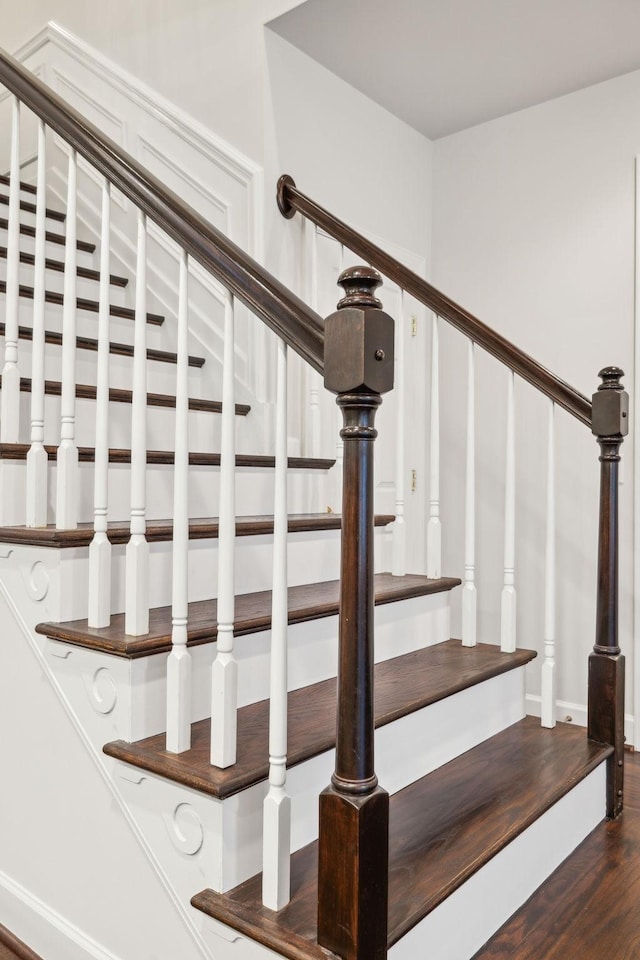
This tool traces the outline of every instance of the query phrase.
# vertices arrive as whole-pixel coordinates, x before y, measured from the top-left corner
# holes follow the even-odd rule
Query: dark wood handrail
[[[14,58],[0,48],[0,80],[10,91],[128,198],[215,277],[293,349],[319,372],[323,371],[323,320],[260,265],[209,223],[175,193],[167,188],[147,170],[28,71]]]
[[[592,421],[592,404],[587,397],[548,370],[531,357],[380,248],[323,208],[300,191],[290,176],[282,175],[278,182],[277,195],[280,212],[288,218],[299,212],[381,272],[385,276],[478,344],[489,353],[589,427]]]

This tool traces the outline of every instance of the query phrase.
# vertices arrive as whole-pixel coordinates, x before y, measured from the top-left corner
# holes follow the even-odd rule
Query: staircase
[[[289,177],[279,183],[279,203],[285,217],[300,212],[372,266],[344,270],[342,301],[326,323],[7,56],[0,54],[0,75],[15,97],[13,167],[0,183],[0,201],[10,213],[0,221],[4,352],[1,444],[3,590],[16,621],[5,624],[10,643],[24,642],[22,624],[50,680],[152,856],[154,864],[207,957],[226,950],[249,958],[263,946],[284,957],[376,960],[385,956],[468,960],[599,822],[622,811],[623,660],[617,645],[617,464],[628,417],[618,369],[605,367],[593,404],[301,194]],[[464,581],[439,570],[439,529],[429,542],[428,576],[402,569],[403,515],[373,514],[374,411],[393,384],[393,325],[375,294],[380,280],[374,266],[592,429],[603,450],[598,624],[589,682],[589,731],[555,722],[553,634],[546,638],[544,723],[525,715],[524,671],[536,652],[516,648],[513,577],[505,580],[503,636],[476,638],[473,534],[466,547]],[[253,408],[235,397],[233,322],[236,302],[244,303],[277,334],[276,456],[247,451]],[[287,347],[297,352],[336,395],[344,416],[342,463],[324,457],[287,457]],[[226,288],[224,382],[211,383],[204,358],[190,353],[188,330],[188,256],[205,265]],[[148,308],[145,283],[147,216],[180,244],[180,302],[172,318]],[[109,259],[110,181],[138,208],[138,259],[129,276],[112,275]],[[104,175],[102,237],[75,236],[76,150]],[[46,125],[71,144],[67,209],[46,208]],[[19,181],[18,99],[41,118],[37,185]],[[449,596],[463,587],[462,639],[450,639]],[[343,513],[320,512],[341,486]],[[430,528],[439,518],[431,496]]]

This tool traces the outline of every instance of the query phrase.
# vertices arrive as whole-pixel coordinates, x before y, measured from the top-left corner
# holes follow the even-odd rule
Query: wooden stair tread
[[[222,413],[222,402],[218,401],[195,398],[189,398],[189,410],[217,413]],[[175,408],[176,402],[175,396],[155,393],[147,393],[147,405],[171,408]],[[109,400],[113,402],[132,403],[132,391],[120,388],[109,388]],[[80,399],[88,399],[95,400],[97,389],[94,385],[76,384],[76,397]],[[45,380],[45,394],[52,396],[61,396],[62,385],[61,381]],[[237,416],[246,416],[250,411],[250,405],[244,404],[235,404],[235,412]],[[30,378],[20,378],[20,391],[25,392],[31,392],[32,382]],[[2,378],[0,374],[0,388],[1,386]]]
[[[287,460],[289,469],[304,469],[329,470],[336,462],[330,459],[291,457]],[[237,454],[235,459],[236,467],[273,467],[276,459],[272,456],[264,455]],[[13,443],[0,444],[0,459],[17,460],[26,460],[31,444]],[[189,462],[190,466],[209,466],[214,467],[220,465],[220,453],[189,452]],[[174,451],[147,450],[147,464],[174,464]],[[131,463],[131,450],[123,448],[110,448],[109,453],[109,463]],[[95,447],[78,447],[78,455],[80,462],[93,462],[95,458]],[[56,461],[58,446],[45,445],[49,461]]]
[[[375,724],[380,727],[462,690],[528,662],[536,656],[535,652],[519,650],[516,654],[502,654],[497,646],[482,645],[464,649],[459,640],[451,640],[375,664]],[[238,712],[238,743],[237,764],[223,770],[210,765],[210,721],[206,720],[192,725],[192,749],[179,755],[165,751],[165,734],[160,734],[131,745],[121,741],[105,745],[104,751],[109,755],[192,788],[223,799],[268,777],[268,742],[269,700],[242,707]],[[336,679],[332,678],[288,693],[288,768],[335,747],[336,702]]]
[[[390,886],[388,943],[390,947],[613,752],[612,748],[588,741],[583,729],[560,723],[554,730],[543,729],[535,718],[527,717],[391,797],[390,811]],[[317,879],[317,842],[294,853],[291,865],[292,901],[277,914],[261,906],[261,874],[223,895],[207,889],[193,897],[191,905],[292,960],[327,957],[316,941]]]
[[[171,606],[164,606],[150,610],[150,629],[148,634],[135,637],[126,635],[124,629],[124,614],[112,615],[110,627],[89,629],[86,619],[64,623],[43,623],[36,626],[36,631],[49,637],[122,657],[132,658],[168,651],[171,647]],[[290,587],[288,592],[289,624],[336,615],[338,610],[339,580]],[[375,576],[376,605],[449,590],[460,584],[460,580],[451,578],[431,580],[417,574],[397,577],[384,573]],[[269,629],[271,622],[271,590],[237,595],[235,610],[235,635],[239,636]],[[188,643],[191,645],[214,641],[217,635],[217,601],[212,599],[190,603],[188,618]]]
[[[59,530],[53,524],[43,528],[30,528],[22,525],[0,527],[0,542],[29,544],[33,546],[70,547],[88,546],[92,542],[94,531],[93,523],[81,523],[75,530]],[[289,515],[288,529],[290,534],[309,531],[340,529],[341,515],[330,513],[310,514]],[[273,533],[273,516],[242,516],[236,518],[236,536],[253,536]],[[189,539],[208,539],[217,538],[219,534],[219,517],[190,519],[189,524]],[[173,522],[169,520],[147,520],[146,538],[148,542],[167,541],[173,539]],[[130,534],[130,522],[110,522],[106,534],[112,544],[129,542]],[[396,518],[392,515],[376,515],[374,521],[376,526],[387,526]]]
[[[177,364],[177,355],[172,352],[147,348],[147,360]],[[114,355],[133,357],[134,350],[133,345],[116,342],[109,342],[109,352]],[[76,336],[76,348],[96,352],[98,349],[98,339]],[[45,331],[45,343],[62,346],[62,333],[55,331]],[[20,326],[18,331],[19,339],[33,341],[33,331],[31,327]],[[206,362],[204,358],[189,355],[188,366],[202,368]],[[0,321],[0,336],[5,336],[5,323]]]
[[[111,316],[135,321],[135,309],[111,304],[109,310]],[[76,301],[77,309],[88,312],[99,313],[99,301],[77,296]],[[63,305],[64,297],[62,293],[48,290],[45,293],[45,302],[54,305]],[[20,284],[19,289],[19,297],[34,300],[34,287]],[[164,322],[164,315],[147,312],[147,324],[161,326]],[[0,294],[6,293],[6,280],[0,280]]]
[[[66,213],[47,207],[46,210],[46,217],[63,223],[66,219]],[[36,204],[28,201],[23,201],[21,200],[19,204],[21,211],[36,214]],[[0,193],[0,204],[8,206],[9,204],[9,195]]]
[[[48,242],[66,246],[66,237],[62,234],[46,231],[44,239]],[[96,249],[96,244],[78,239],[76,243],[76,248],[81,251],[90,253],[94,253]],[[28,225],[20,224],[20,234],[24,236],[35,237],[35,227]],[[0,217],[0,229],[8,229],[8,219]]]
[[[88,267],[76,266],[76,272],[78,277],[99,282],[100,278],[100,271]],[[63,273],[65,269],[64,261],[50,258],[45,258],[45,269]],[[128,278],[110,273],[110,285],[121,287],[126,287],[128,283]],[[35,255],[21,250],[19,257],[20,263],[33,266],[35,265]],[[0,245],[0,259],[7,259],[7,248]]]

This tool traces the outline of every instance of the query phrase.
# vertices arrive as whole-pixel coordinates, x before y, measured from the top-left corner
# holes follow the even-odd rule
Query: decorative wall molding
[[[178,851],[188,856],[192,856],[198,853],[203,845],[205,837],[204,827],[198,813],[192,805],[186,802],[177,804],[171,816],[164,813],[163,817],[170,839]]]
[[[49,956],[63,956],[69,960],[121,960],[112,953],[27,890],[6,874],[0,871],[0,902],[3,923],[37,952],[43,951],[46,944]]]
[[[91,677],[87,676],[83,678],[91,706],[99,713],[105,716],[113,711],[118,701],[118,688],[115,679],[107,667],[99,667]]]
[[[42,561],[37,560],[32,563],[28,569],[21,568],[23,577],[28,595],[33,601],[40,602],[46,599],[50,588],[50,581],[49,574],[45,565]]]
[[[261,262],[263,254],[263,172],[260,166],[140,80],[54,21],[50,21],[43,29],[13,54],[21,62],[28,61],[50,44],[67,54],[102,81],[160,123],[170,132],[199,152],[205,159],[214,163],[247,189],[249,197],[248,209],[249,252]]]

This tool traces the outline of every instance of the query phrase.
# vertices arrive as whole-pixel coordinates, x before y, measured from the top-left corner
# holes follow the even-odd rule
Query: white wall
[[[613,362],[625,368],[627,388],[632,395],[634,264],[634,159],[640,148],[640,73],[633,73],[443,139],[435,143],[434,182],[433,282],[590,397],[597,384],[598,369]],[[586,660],[594,635],[595,567],[598,449],[588,430],[558,410],[558,569],[562,584],[557,626],[560,699],[579,704],[585,703]],[[523,497],[518,516],[518,568],[520,644],[541,650],[544,516],[545,404],[522,384],[518,392],[518,485]],[[504,374],[494,362],[485,361],[479,386],[479,422],[485,429],[479,452],[479,494],[488,512],[478,532],[481,618],[486,639],[496,639],[502,542]],[[621,489],[621,641],[632,669],[632,444],[630,438],[623,446],[623,485]],[[452,482],[444,506],[449,533],[456,531],[456,547],[449,546],[449,561],[459,570],[461,551],[461,439],[456,439],[447,459]],[[463,423],[465,382],[445,378],[446,431],[459,438]],[[460,337],[446,337],[446,352],[460,361]],[[529,673],[529,692],[539,693],[539,663]],[[628,683],[627,712],[632,710],[631,687]]]

